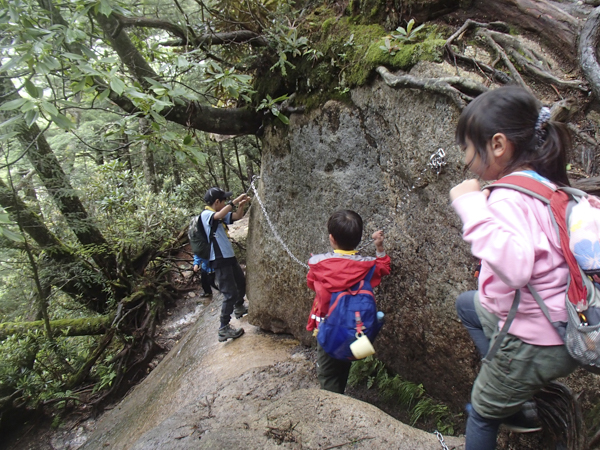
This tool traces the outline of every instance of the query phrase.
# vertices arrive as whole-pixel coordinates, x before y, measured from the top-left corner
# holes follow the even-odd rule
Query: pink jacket
[[[495,188],[487,200],[482,192],[476,192],[461,196],[451,204],[463,221],[463,239],[471,245],[473,255],[482,261],[478,289],[480,301],[483,307],[500,318],[499,326],[502,326],[514,299],[515,290],[521,288],[521,301],[515,318],[508,332],[529,344],[545,346],[562,345],[563,341],[547,319],[526,287],[529,282],[545,301],[553,321],[567,321],[565,303],[568,269],[547,208],[541,201],[511,189]]]

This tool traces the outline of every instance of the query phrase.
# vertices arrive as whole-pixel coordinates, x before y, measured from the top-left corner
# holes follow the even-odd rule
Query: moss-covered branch
[[[104,334],[110,327],[112,320],[112,316],[99,316],[101,317],[77,319],[63,319],[50,321],[53,337],[67,336],[80,336]],[[44,332],[44,325],[43,321],[34,321],[30,322],[9,322],[0,324],[0,341],[11,335],[20,334],[25,334],[31,332]]]

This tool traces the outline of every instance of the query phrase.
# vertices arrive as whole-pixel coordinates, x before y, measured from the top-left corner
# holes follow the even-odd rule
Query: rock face
[[[474,269],[476,264],[461,237],[461,223],[449,205],[448,191],[463,178],[463,153],[454,143],[454,134],[459,112],[447,98],[410,90],[395,90],[378,81],[372,85],[352,91],[352,103],[328,102],[322,108],[303,115],[292,115],[289,127],[275,126],[268,129],[264,139],[262,170],[258,194],[277,233],[295,257],[305,263],[311,254],[329,251],[326,223],[331,213],[339,209],[353,209],[361,215],[365,223],[364,243],[375,230],[384,228],[386,236],[385,247],[392,260],[392,272],[376,291],[378,306],[385,312],[386,323],[376,343],[377,357],[406,379],[423,384],[428,393],[459,408],[467,401],[478,360],[472,344],[455,314],[454,301],[459,292],[475,288]],[[315,339],[304,329],[314,296],[306,286],[307,269],[287,255],[254,199],[248,241],[248,290],[251,323],[275,332],[290,332],[305,344],[314,344]],[[430,164],[430,158],[440,147],[446,152],[446,164],[438,175]],[[440,71],[439,65],[413,69],[424,71]],[[374,247],[368,244],[361,253],[374,255]]]

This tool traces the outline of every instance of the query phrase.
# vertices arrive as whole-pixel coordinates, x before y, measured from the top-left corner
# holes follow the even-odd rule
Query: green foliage
[[[250,96],[255,93],[251,85],[252,77],[249,75],[240,74],[236,73],[234,69],[227,68],[223,69],[220,65],[213,61],[206,62],[206,71],[207,77],[203,79],[203,83],[207,84],[207,93],[212,93],[217,97],[221,99],[221,103],[226,104],[228,99],[232,99],[237,100],[241,98],[248,102],[252,101]]]
[[[433,422],[437,430],[445,434],[454,434],[454,428],[452,421],[452,415],[447,406],[437,403],[426,395],[423,385],[404,380],[399,376],[391,374],[382,362],[372,356],[356,361],[352,365],[348,380],[349,385],[357,385],[365,381],[368,389],[376,388],[381,399],[387,402],[395,402],[403,406],[410,414],[411,422],[413,426],[419,421]]]
[[[53,341],[48,341],[41,331],[40,333],[30,333],[26,336],[11,336],[0,343],[0,347],[3,357],[0,361],[0,392],[15,390],[22,391],[22,400],[27,405],[34,408],[42,404],[51,404],[59,408],[64,407],[68,401],[78,401],[71,392],[65,388],[69,373],[75,368],[84,363],[89,350],[94,344],[95,339],[91,337],[65,338],[59,338]]]
[[[112,161],[99,167],[90,177],[86,186],[81,187],[88,204],[88,210],[96,215],[98,224],[111,244],[118,250],[128,249],[131,257],[146,248],[169,242],[187,220],[188,211],[177,206],[179,202],[175,194],[166,192],[154,194],[148,190],[143,174],[139,173],[131,173],[120,161]]]
[[[257,110],[267,109],[284,124],[287,125],[289,124],[289,119],[283,114],[278,110],[277,104],[287,99],[289,97],[286,95],[281,96],[273,100],[270,95],[267,94],[266,98],[262,100],[261,104],[257,108]]]
[[[414,23],[414,19],[411,19],[408,23],[406,29],[402,27],[399,27],[395,30],[399,33],[395,34],[392,33],[390,37],[386,37],[384,40],[384,45],[380,45],[379,48],[383,50],[393,56],[401,49],[402,45],[408,42],[413,41],[416,37],[417,32],[423,28],[424,24],[421,25],[414,29],[413,30]]]
[[[2,235],[8,239],[17,242],[24,242],[23,236],[10,230],[5,226],[13,223],[9,218],[8,214],[4,213],[0,213],[0,235]],[[2,210],[0,207],[0,211]]]

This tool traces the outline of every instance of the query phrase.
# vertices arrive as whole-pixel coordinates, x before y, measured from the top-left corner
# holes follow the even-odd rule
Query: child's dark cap
[[[204,199],[207,204],[211,205],[217,200],[224,200],[232,196],[232,192],[224,191],[223,189],[216,187],[210,187],[205,194]]]

